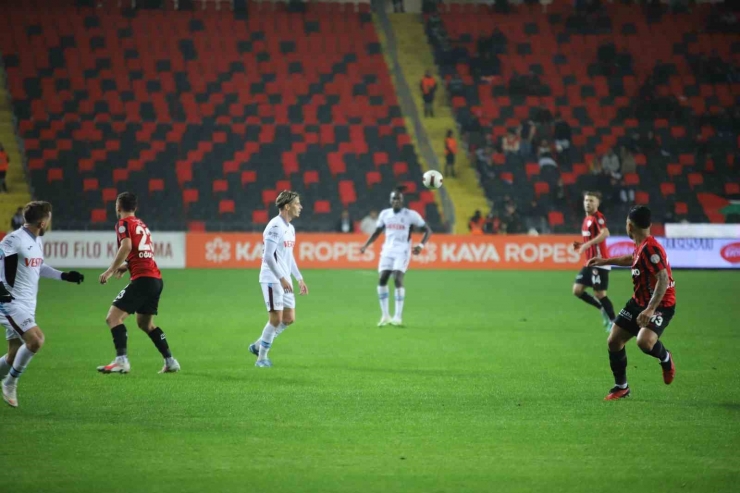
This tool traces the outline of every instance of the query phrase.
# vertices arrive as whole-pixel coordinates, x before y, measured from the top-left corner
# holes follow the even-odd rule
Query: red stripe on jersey
[[[595,238],[599,235],[606,224],[605,218],[601,212],[597,211],[592,215],[587,215],[584,219],[582,225],[582,232],[588,232],[588,235],[582,235],[582,242],[585,243]],[[593,245],[586,250],[586,257],[584,265],[587,265],[589,260],[592,258],[604,258],[608,257],[606,249],[606,242],[604,241],[596,245]]]
[[[674,306],[676,302],[675,293],[675,283],[672,277],[671,269],[664,250],[654,237],[650,236],[639,246],[633,258],[632,272],[634,288],[634,293],[633,297],[640,306],[646,307],[649,303],[657,284],[657,273],[665,269],[668,276],[668,287],[659,306],[664,307]]]

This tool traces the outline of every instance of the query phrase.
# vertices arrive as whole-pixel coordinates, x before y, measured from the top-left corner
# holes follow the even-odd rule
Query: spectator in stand
[[[614,152],[613,148],[609,148],[602,158],[602,168],[604,172],[614,175],[619,175],[621,170],[619,159],[617,155]]]
[[[371,210],[368,215],[363,218],[360,224],[360,228],[361,232],[367,235],[370,235],[374,233],[377,227],[378,213],[376,210]]]
[[[540,201],[533,199],[525,213],[525,227],[527,231],[535,230],[541,234],[549,232],[546,219],[545,218],[545,211]]]
[[[507,204],[505,207],[505,212],[502,221],[502,230],[507,234],[518,234],[522,232],[523,226],[521,218],[517,210],[516,206],[513,202]]]
[[[18,206],[16,213],[12,216],[11,221],[11,232],[21,228],[25,222],[23,214],[23,208]]]
[[[480,210],[476,210],[474,214],[470,219],[468,224],[471,234],[478,235],[483,235],[483,229],[485,221]]]
[[[636,161],[634,155],[630,152],[626,146],[621,146],[620,151],[620,158],[621,164],[622,174],[636,173],[637,167]]]
[[[455,160],[457,152],[457,143],[452,130],[448,130],[445,140],[445,156],[446,160],[445,169],[445,175],[451,177],[456,177],[455,168]]]
[[[6,181],[7,174],[9,166],[10,159],[2,144],[0,142],[0,191],[7,193],[8,191]]]
[[[354,225],[349,212],[346,208],[342,212],[339,220],[336,227],[336,232],[341,233],[354,233]]]
[[[552,166],[557,168],[557,162],[553,159],[553,155],[552,150],[548,141],[543,139],[541,142],[537,152],[538,162],[541,169],[547,166]]]
[[[534,122],[531,120],[523,120],[519,128],[518,133],[520,137],[520,152],[524,159],[531,157],[532,153],[532,143],[536,133],[536,128]]]
[[[488,215],[484,224],[484,234],[498,234],[501,228],[501,222],[499,218],[498,213],[492,208]]]
[[[503,150],[505,154],[519,154],[521,146],[520,145],[520,138],[517,134],[516,130],[512,129],[509,129],[506,135],[503,139]]]
[[[424,117],[434,117],[434,99],[437,88],[437,83],[435,79],[432,75],[432,70],[427,70],[420,83],[420,86],[424,103]]]
[[[564,120],[559,110],[555,115],[554,129],[553,133],[558,159],[558,161],[564,164],[570,163],[570,151],[572,135],[571,128],[567,121]]]
[[[603,175],[604,171],[602,165],[602,161],[598,159],[595,155],[589,164],[591,174],[596,175]]]
[[[404,0],[393,0],[393,3],[394,13],[405,13],[404,2]]]
[[[621,179],[618,184],[619,190],[620,202],[627,204],[634,204],[635,198],[635,191],[634,187],[626,185],[625,180]]]
[[[564,209],[569,203],[567,189],[564,185],[562,178],[559,178],[555,187],[552,188],[551,193],[552,201],[555,206],[559,209]]]

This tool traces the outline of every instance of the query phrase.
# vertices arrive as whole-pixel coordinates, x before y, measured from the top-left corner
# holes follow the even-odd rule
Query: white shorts
[[[378,270],[379,272],[386,271],[399,271],[405,273],[408,268],[411,256],[411,250],[410,249],[403,251],[390,251],[386,253],[381,253]]]
[[[291,309],[295,308],[295,297],[294,293],[285,293],[280,283],[260,283],[266,307],[268,311],[281,311],[284,309]]]
[[[0,304],[0,323],[5,328],[6,336],[6,340],[17,339],[21,339],[23,333],[36,326],[34,310],[15,301],[15,302]]]

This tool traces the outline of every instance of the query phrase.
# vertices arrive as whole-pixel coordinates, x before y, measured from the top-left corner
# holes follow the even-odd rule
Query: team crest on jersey
[[[124,225],[120,225],[118,229],[119,233],[123,233],[126,232],[126,227]]]
[[[660,256],[657,254],[653,254],[652,256],[651,254],[650,261],[654,264],[656,264],[660,262]]]
[[[598,222],[601,225],[605,224],[604,223],[604,219],[599,219]]]

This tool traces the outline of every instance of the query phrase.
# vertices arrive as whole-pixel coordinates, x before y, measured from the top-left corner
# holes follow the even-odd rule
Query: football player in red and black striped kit
[[[131,275],[131,281],[118,295],[113,301],[106,318],[106,322],[111,331],[116,352],[116,359],[109,364],[97,367],[100,373],[128,373],[130,369],[127,353],[127,331],[124,321],[128,315],[135,313],[138,327],[147,334],[164,359],[164,365],[160,373],[172,373],[180,370],[180,365],[172,356],[166,337],[162,329],[154,324],[154,317],[158,312],[158,306],[163,287],[162,277],[154,257],[154,249],[150,230],[142,220],[135,215],[138,205],[137,196],[129,192],[123,192],[117,197],[116,210],[119,220],[116,224],[116,235],[119,248],[115,259],[109,268],[99,276],[99,282],[105,285],[112,275],[119,279],[128,271]]]
[[[598,209],[600,204],[601,196],[599,192],[583,192],[585,216],[582,225],[582,242],[575,241],[572,245],[573,249],[579,253],[587,255],[585,265],[578,274],[574,282],[572,290],[573,294],[585,302],[601,311],[604,327],[608,332],[615,317],[613,305],[607,294],[609,280],[610,266],[590,267],[588,263],[593,258],[607,258],[606,238],[610,236],[606,223],[606,218]],[[595,297],[585,291],[585,287],[592,287]]]
[[[635,206],[629,212],[627,222],[627,230],[630,237],[635,243],[634,254],[607,259],[597,258],[589,260],[589,266],[612,265],[630,267],[634,286],[634,294],[615,319],[608,340],[608,347],[610,364],[616,383],[604,400],[614,400],[630,396],[626,373],[627,363],[625,345],[632,337],[636,337],[638,347],[645,353],[658,359],[662,368],[664,384],[671,384],[675,375],[675,367],[672,354],[668,351],[659,339],[663,332],[674,316],[676,303],[675,284],[665,250],[650,233],[651,219],[651,210],[645,206]]]

